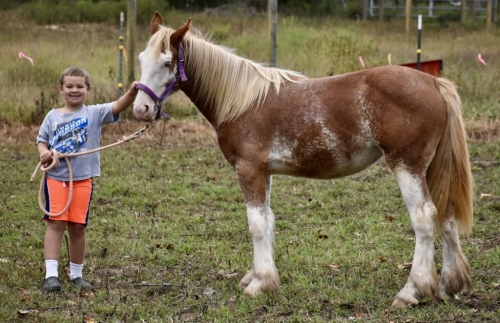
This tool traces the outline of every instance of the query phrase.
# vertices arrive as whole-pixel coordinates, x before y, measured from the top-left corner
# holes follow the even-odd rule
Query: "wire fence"
[[[461,14],[461,1],[445,0],[412,0],[412,17],[416,17],[420,15],[427,18],[437,18],[456,15],[459,18]],[[371,18],[379,17],[380,13],[385,17],[405,17],[406,13],[406,0],[369,0],[368,16]],[[487,4],[487,0],[475,0],[471,1],[466,1],[466,5],[468,16],[473,19],[486,19]],[[492,19],[496,24],[498,20],[498,0],[493,0],[492,5]]]

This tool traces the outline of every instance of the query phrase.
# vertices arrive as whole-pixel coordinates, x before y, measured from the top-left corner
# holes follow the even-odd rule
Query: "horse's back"
[[[447,111],[446,104],[436,84],[436,80],[434,76],[405,67],[395,66],[384,66],[317,80],[317,85],[325,89],[324,105],[330,114],[335,116],[337,127],[340,125],[352,135],[361,132],[366,134],[386,154],[403,154],[414,155],[410,159],[416,162],[419,154],[435,151],[445,127]]]

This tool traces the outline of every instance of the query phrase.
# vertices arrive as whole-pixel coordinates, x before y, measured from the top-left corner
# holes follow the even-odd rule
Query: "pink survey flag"
[[[19,52],[18,55],[19,58],[23,58],[23,57],[29,60],[34,67],[34,64],[33,59],[27,56],[22,52]]]
[[[363,59],[362,56],[359,56],[359,59],[363,68],[365,68],[365,64]]]
[[[479,53],[477,57],[478,57],[479,61],[484,65],[486,66],[487,65],[483,58],[482,57],[481,53]]]

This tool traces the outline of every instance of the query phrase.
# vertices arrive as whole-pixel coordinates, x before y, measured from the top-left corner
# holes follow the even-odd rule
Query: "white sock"
[[[51,277],[53,276],[58,277],[58,260],[48,259],[50,260],[45,260],[46,271],[46,275],[45,278]]]
[[[75,264],[71,262],[70,263],[70,277],[72,280],[79,277],[82,277],[83,264]]]

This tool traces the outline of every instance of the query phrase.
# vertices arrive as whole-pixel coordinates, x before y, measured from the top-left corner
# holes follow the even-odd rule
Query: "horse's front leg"
[[[249,229],[252,237],[254,252],[254,258],[252,267],[248,273],[241,280],[240,285],[245,288],[243,293],[249,296],[254,296],[264,292],[273,290],[279,288],[279,277],[278,272],[275,266],[273,255],[274,233],[274,215],[270,207],[271,176],[262,171],[254,169],[251,165],[246,167],[239,165],[236,168],[239,183],[243,192],[245,200]]]

